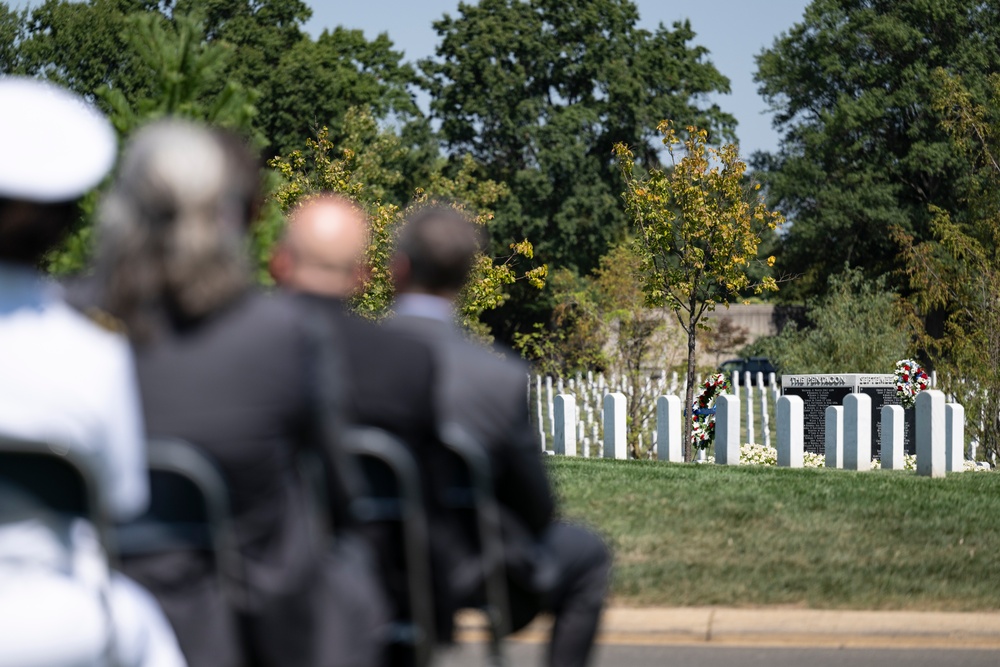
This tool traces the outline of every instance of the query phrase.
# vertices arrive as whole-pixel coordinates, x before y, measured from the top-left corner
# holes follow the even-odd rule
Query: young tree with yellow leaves
[[[635,228],[637,249],[642,259],[642,280],[647,305],[672,309],[687,336],[687,390],[684,404],[691,406],[694,398],[697,331],[704,327],[703,316],[721,304],[726,306],[747,294],[778,290],[777,281],[765,272],[762,278],[754,278],[752,270],[763,236],[783,222],[781,214],[767,209],[756,183],[749,189],[745,178],[746,164],[740,160],[735,143],[716,148],[707,145],[707,131],[688,126],[686,139],[682,140],[669,120],[658,125],[671,161],[670,169],[652,169],[645,176],[635,174],[635,156],[626,145],[618,143],[614,150],[625,181],[625,209]],[[686,460],[691,460],[691,418],[685,420],[684,447]],[[767,258],[766,265],[773,265],[774,257]]]

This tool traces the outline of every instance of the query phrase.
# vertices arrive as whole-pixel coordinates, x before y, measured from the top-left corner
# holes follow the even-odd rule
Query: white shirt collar
[[[442,297],[419,293],[406,293],[398,296],[393,308],[397,315],[419,317],[441,321],[450,324],[455,324],[455,313],[451,301]]]
[[[62,291],[59,286],[35,270],[29,267],[0,262],[0,311],[29,306],[37,308],[61,299]]]

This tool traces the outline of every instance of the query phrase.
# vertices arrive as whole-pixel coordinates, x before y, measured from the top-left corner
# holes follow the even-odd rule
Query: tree
[[[648,305],[670,308],[687,336],[687,388],[685,405],[691,407],[693,400],[697,336],[704,314],[748,292],[759,293],[778,290],[777,280],[768,275],[754,280],[750,268],[757,260],[757,252],[765,231],[776,229],[783,221],[781,215],[768,209],[759,194],[759,184],[747,189],[745,177],[746,165],[739,159],[737,146],[729,143],[718,149],[707,146],[707,131],[693,127],[687,127],[688,139],[681,141],[670,121],[662,121],[658,128],[663,135],[663,143],[673,163],[671,170],[651,169],[645,177],[635,174],[635,155],[625,144],[615,145],[615,151],[625,183],[625,211],[634,224],[642,267],[643,290]],[[689,459],[691,444],[691,419],[685,419],[685,457]],[[774,264],[771,256],[765,264]]]
[[[785,212],[791,222],[777,256],[780,270],[804,277],[787,293],[796,297],[823,292],[829,275],[840,272],[845,263],[862,268],[870,278],[900,268],[891,229],[898,227],[919,240],[930,239],[930,206],[954,208],[967,173],[940,124],[941,114],[931,105],[935,84],[929,74],[936,66],[968,76],[968,86],[982,91],[986,74],[1000,69],[1000,3],[973,0],[813,0],[801,21],[757,57],[759,89],[775,113],[774,125],[784,134],[777,153],[755,155],[753,165],[768,189],[770,202]]]
[[[204,41],[204,25],[191,16],[175,16],[172,24],[153,12],[127,16],[125,36],[127,46],[136,53],[149,84],[149,95],[138,95],[131,101],[117,88],[103,85],[97,89],[97,95],[111,111],[111,120],[121,136],[125,137],[144,123],[168,116],[192,119],[250,134],[256,110],[254,106],[255,96],[234,81],[225,81],[220,90],[216,84],[224,79],[227,64],[232,55],[232,48],[220,43]],[[210,90],[219,90],[213,97],[209,97]]]
[[[457,17],[446,15],[433,25],[440,38],[435,58],[421,61],[425,88],[431,94],[432,117],[439,121],[442,140],[449,153],[469,153],[485,167],[486,177],[509,185],[512,195],[501,204],[492,231],[498,248],[509,238],[532,238],[540,261],[586,274],[593,270],[610,247],[624,239],[627,226],[618,198],[622,185],[610,153],[615,142],[631,141],[644,164],[658,165],[659,149],[653,140],[656,123],[664,116],[709,128],[716,137],[730,136],[735,120],[704,100],[705,93],[729,91],[729,83],[708,60],[706,49],[691,44],[695,35],[687,22],[649,32],[638,27],[638,11],[630,0],[483,0],[477,4],[460,4]],[[530,326],[524,310],[533,304],[520,303],[518,316],[509,319]]]
[[[18,72],[18,47],[21,37],[22,26],[21,13],[12,10],[4,3],[0,3],[0,74],[9,74]]]
[[[18,73],[45,77],[86,97],[92,97],[100,86],[106,86],[118,90],[129,99],[144,92],[147,85],[137,55],[126,43],[126,19],[130,14],[157,11],[159,3],[153,0],[90,0],[86,2],[68,2],[64,0],[47,0],[41,5],[25,12],[18,49]]]
[[[959,203],[952,209],[932,208],[930,227],[932,239],[920,241],[901,228],[894,231],[903,248],[904,269],[913,293],[910,299],[920,313],[942,312],[943,330],[924,336],[922,341],[937,370],[939,382],[967,408],[967,426],[986,453],[1000,454],[1000,133],[996,129],[1000,120],[1000,74],[989,77],[989,94],[981,102],[963,78],[941,68],[933,76],[937,87],[932,103],[969,175]]]
[[[387,189],[403,178],[394,168],[394,156],[405,149],[398,135],[378,128],[375,118],[364,112],[355,109],[346,118],[346,139],[343,146],[335,146],[324,128],[316,140],[308,140],[306,151],[295,151],[270,163],[286,180],[273,194],[282,211],[287,212],[309,195],[322,192],[340,193],[352,198],[364,207],[371,222],[371,239],[366,255],[370,271],[369,280],[352,304],[355,311],[370,318],[378,318],[387,313],[392,301],[392,284],[389,266],[396,232],[406,211],[382,199]],[[543,285],[547,267],[541,266],[518,275],[511,263],[514,257],[532,258],[532,244],[526,240],[509,242],[506,255],[496,259],[484,255],[479,257],[473,275],[459,299],[459,314],[465,327],[481,337],[489,336],[479,320],[482,313],[501,304],[506,297],[505,289],[519,279],[540,289]],[[430,201],[449,201],[466,210],[481,224],[488,224],[493,218],[492,207],[508,193],[503,185],[477,178],[475,162],[465,159],[457,174],[449,177],[437,169],[415,194],[414,204]],[[258,246],[259,259],[266,261],[270,247],[281,230],[275,227],[261,233],[267,237]]]
[[[829,277],[830,284],[824,296],[811,299],[805,315],[810,325],[801,329],[792,322],[778,335],[760,339],[750,346],[751,352],[768,357],[782,373],[794,374],[839,373],[893,373],[897,360],[904,359],[914,339],[914,331],[910,323],[910,313],[898,295],[887,287],[885,276],[869,281],[860,269],[845,267],[842,273]]]
[[[251,125],[255,112],[252,95],[236,83],[227,81],[221,89],[215,85],[224,75],[227,60],[232,49],[222,44],[204,42],[202,25],[191,17],[177,16],[172,24],[156,13],[133,13],[124,20],[128,29],[123,32],[126,47],[136,54],[140,64],[138,68],[149,81],[148,94],[136,94],[131,102],[119,88],[101,84],[95,95],[110,111],[110,118],[122,140],[144,123],[167,116],[176,116],[226,127],[249,136],[253,134]],[[58,276],[83,271],[91,256],[92,217],[95,212],[97,191],[84,198],[82,222],[59,248],[47,257],[47,269]],[[207,90],[219,90],[213,98],[207,97]]]
[[[284,52],[269,80],[260,84],[266,91],[262,104],[262,126],[269,137],[274,151],[284,153],[303,145],[305,138],[315,136],[318,127],[327,126],[332,138],[342,139],[344,116],[349,108],[364,108],[378,119],[393,117],[399,126],[422,116],[408,88],[417,79],[411,66],[401,63],[402,53],[392,49],[392,43],[385,33],[368,42],[361,31],[338,27],[331,31],[324,31],[317,40],[303,39]]]

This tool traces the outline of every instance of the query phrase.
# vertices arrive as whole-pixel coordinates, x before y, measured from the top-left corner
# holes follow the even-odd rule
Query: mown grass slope
[[[853,472],[819,469],[792,470],[767,467],[733,467],[636,461],[585,460],[553,457],[549,461],[566,518],[590,524],[609,540],[616,557],[613,595],[619,603],[635,605],[800,605],[815,608],[947,610],[1000,609],[1000,472],[962,473],[934,480],[896,471]]]

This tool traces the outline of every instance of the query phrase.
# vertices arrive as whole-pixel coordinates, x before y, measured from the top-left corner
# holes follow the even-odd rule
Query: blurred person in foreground
[[[345,527],[353,483],[324,417],[332,409],[318,385],[315,350],[329,343],[317,339],[291,300],[280,295],[267,295],[254,288],[245,246],[248,228],[255,219],[260,198],[259,166],[247,149],[231,136],[178,121],[164,121],[140,130],[126,147],[118,180],[100,208],[97,277],[102,306],[125,324],[134,345],[147,434],[181,438],[204,450],[217,464],[227,482],[244,572],[234,609],[216,587],[207,555],[189,551],[153,554],[127,559],[124,569],[150,589],[165,608],[191,667],[268,666],[365,667],[379,663],[383,615],[378,581],[363,557],[331,549],[318,527],[305,485],[298,472],[296,454],[311,450],[328,463],[335,500],[331,504],[340,525]]]
[[[344,417],[350,424],[380,428],[397,437],[419,457],[428,457],[438,443],[433,397],[434,371],[431,349],[423,344],[349,312],[348,300],[361,290],[367,278],[366,254],[369,224],[365,213],[356,202],[340,195],[325,194],[308,199],[291,213],[285,232],[276,248],[270,265],[271,273],[279,285],[295,293],[307,312],[326,318],[338,334],[345,403]],[[394,606],[393,618],[407,617],[407,584],[396,533],[371,528],[365,532],[379,559],[381,573]],[[390,662],[396,663],[401,657],[394,655]]]
[[[0,144],[5,158],[0,162],[0,435],[47,443],[55,450],[72,450],[89,463],[110,518],[127,521],[146,508],[149,494],[142,427],[132,356],[124,338],[93,323],[66,305],[61,290],[37,268],[80,219],[79,199],[102,180],[115,161],[116,141],[109,122],[80,98],[54,86],[27,79],[0,76]],[[174,634],[151,596],[120,574],[110,571],[93,527],[81,520],[69,521],[39,506],[28,489],[16,489],[5,483],[0,469],[0,665],[99,665],[114,656],[119,665],[184,665]],[[105,627],[105,599],[109,603],[111,627]]]
[[[454,207],[434,205],[417,209],[404,221],[392,267],[398,295],[390,325],[428,343],[435,351],[440,375],[436,394],[440,422],[458,424],[488,451],[494,487],[500,506],[513,631],[525,626],[538,612],[549,611],[555,616],[547,660],[552,667],[581,667],[588,662],[604,600],[610,568],[610,555],[600,538],[584,529],[555,520],[553,497],[534,430],[529,421],[525,366],[470,341],[455,323],[455,303],[472,270],[477,255],[485,249],[485,231]],[[451,598],[461,606],[474,606],[482,601],[484,581],[470,541],[453,540],[447,547],[452,556]]]

